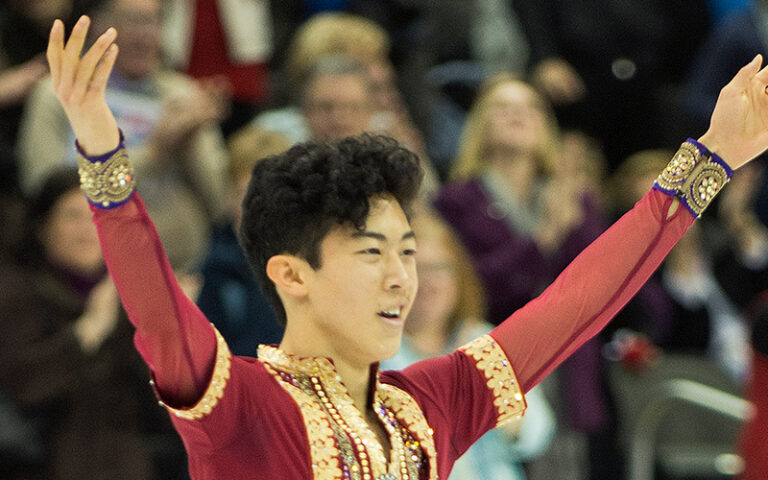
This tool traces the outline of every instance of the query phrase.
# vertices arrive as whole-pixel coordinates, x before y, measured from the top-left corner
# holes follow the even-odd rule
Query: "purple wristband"
[[[720,164],[724,168],[729,179],[733,176],[733,170],[719,155],[715,153],[710,151],[706,146],[694,139],[688,137],[687,141],[697,147],[703,157],[709,157],[711,161]]]

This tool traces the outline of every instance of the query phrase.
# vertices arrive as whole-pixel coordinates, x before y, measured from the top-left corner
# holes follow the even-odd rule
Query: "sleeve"
[[[433,441],[440,475],[445,475],[455,460],[486,432],[510,419],[521,416],[525,408],[525,399],[514,372],[500,347],[490,336],[486,335],[449,355],[419,361],[399,372],[386,371],[381,374],[385,381],[408,393],[414,400],[426,421],[431,439],[421,439],[422,443]]]
[[[600,331],[640,288],[694,221],[694,217],[682,205],[667,219],[667,213],[675,197],[654,189],[577,257],[541,295],[513,314],[491,333],[507,354],[525,391],[529,390],[584,343]]]
[[[524,394],[581,345],[599,331],[643,283],[695,219],[682,205],[670,218],[666,218],[674,197],[653,189],[636,206],[581,253],[547,290],[519,310],[488,334],[475,339],[449,355],[418,362],[393,376],[393,381],[411,394],[423,410],[429,424],[434,430],[438,456],[455,459],[485,432],[522,415],[526,408]]]
[[[197,403],[208,391],[209,383],[213,375],[217,352],[222,353],[222,345],[217,350],[217,340],[213,328],[192,301],[185,296],[176,280],[157,233],[141,199],[133,190],[135,184],[131,167],[121,143],[116,150],[97,158],[80,158],[81,182],[92,207],[104,257],[126,311],[136,330],[134,341],[139,352],[150,367],[158,393],[170,407],[187,407]]]
[[[653,189],[626,214],[580,254],[541,295],[513,314],[491,333],[507,354],[522,383],[526,392],[588,340],[598,333],[635,294],[655,271],[671,249],[729,180],[733,171],[720,157],[695,140],[687,139],[654,183]],[[679,207],[670,215],[669,210],[678,199]]]

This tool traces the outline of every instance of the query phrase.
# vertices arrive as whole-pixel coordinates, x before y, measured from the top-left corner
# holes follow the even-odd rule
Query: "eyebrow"
[[[369,231],[356,231],[350,236],[353,238],[369,238],[381,241],[387,241],[387,237],[381,233]],[[412,239],[416,237],[413,231],[409,231],[402,236],[401,240]]]

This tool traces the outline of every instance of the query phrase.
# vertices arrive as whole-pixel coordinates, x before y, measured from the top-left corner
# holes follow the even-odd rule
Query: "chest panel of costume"
[[[290,356],[273,347],[260,346],[259,357],[267,370],[298,405],[305,425],[314,479],[333,480],[424,480],[436,478],[435,451],[433,433],[416,401],[405,391],[377,380],[372,395],[373,408],[388,436],[390,446],[389,459],[376,435],[352,400],[331,362],[323,358],[302,358]]]

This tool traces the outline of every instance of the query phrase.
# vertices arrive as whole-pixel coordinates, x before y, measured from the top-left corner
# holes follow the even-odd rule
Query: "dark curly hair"
[[[370,134],[362,135],[325,143],[311,141],[298,144],[281,154],[265,158],[254,166],[248,189],[243,201],[243,216],[239,234],[239,240],[250,265],[283,325],[286,321],[286,313],[275,287],[266,274],[266,262],[274,255],[289,254],[301,257],[315,269],[320,268],[320,243],[334,226],[349,224],[363,230],[369,213],[370,199],[376,195],[389,194],[397,200],[407,215],[420,187],[423,174],[416,155],[401,146],[392,138]]]

